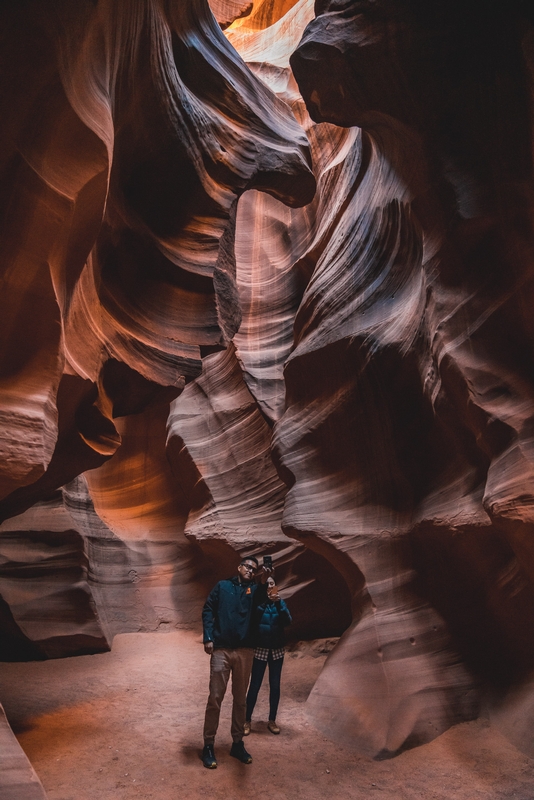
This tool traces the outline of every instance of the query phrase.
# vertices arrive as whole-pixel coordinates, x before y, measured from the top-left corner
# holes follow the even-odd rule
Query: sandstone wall
[[[183,2],[103,0],[73,4],[34,2],[22,9],[13,1],[3,13],[8,35],[0,55],[8,80],[2,88],[1,190],[6,209],[0,231],[2,255],[0,430],[0,613],[7,658],[48,657],[103,649],[117,632],[197,626],[203,598],[214,581],[232,571],[243,554],[274,553],[281,593],[291,603],[294,637],[342,636],[308,700],[310,717],[322,730],[374,756],[389,757],[479,713],[485,704],[505,732],[529,729],[525,718],[534,654],[530,633],[534,619],[532,528],[532,307],[533,279],[531,79],[533,33],[526,3],[495,4],[483,14],[481,4],[384,0],[212,1]]]

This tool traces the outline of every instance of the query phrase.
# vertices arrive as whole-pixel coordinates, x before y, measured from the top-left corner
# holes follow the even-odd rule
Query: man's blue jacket
[[[204,634],[203,643],[213,641],[215,648],[230,648],[253,647],[253,634],[251,627],[255,609],[260,602],[265,602],[267,595],[266,585],[262,584],[257,585],[253,582],[240,582],[238,577],[219,581],[209,595],[203,608],[202,615]]]

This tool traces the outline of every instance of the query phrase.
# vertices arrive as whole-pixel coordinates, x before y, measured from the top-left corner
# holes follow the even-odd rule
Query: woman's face
[[[273,578],[271,577],[270,576],[267,580],[267,585],[268,591],[272,589],[275,585],[275,582]]]

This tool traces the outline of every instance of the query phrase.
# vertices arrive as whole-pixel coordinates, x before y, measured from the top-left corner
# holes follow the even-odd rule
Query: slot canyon
[[[406,800],[534,798],[534,0],[5,0],[0,11],[0,275],[0,799],[65,800],[270,796],[271,800],[338,798]],[[250,736],[255,763],[244,770],[226,762],[212,775],[199,762],[208,665],[202,646],[201,610],[212,586],[234,573],[243,557],[272,554],[277,584],[293,615],[282,682],[281,737]],[[173,769],[132,781],[142,759],[156,764],[165,757]],[[104,766],[102,752],[120,752],[127,745],[130,767]]]

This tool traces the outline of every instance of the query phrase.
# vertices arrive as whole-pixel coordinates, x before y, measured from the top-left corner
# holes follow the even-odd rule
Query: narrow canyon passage
[[[0,294],[0,800],[44,800],[62,800],[215,798],[432,800],[534,799],[534,1],[524,0],[8,0],[0,5]],[[256,559],[271,558],[280,595],[292,610],[291,641],[306,641],[287,654],[278,737],[266,728],[266,689],[249,744],[255,762],[247,768],[230,757],[229,701],[216,747],[220,767],[211,773],[199,761],[209,665],[198,634],[201,611],[211,587]],[[262,643],[251,585],[229,641]],[[324,639],[339,641],[327,659]]]
[[[40,778],[50,800],[160,800],[257,797],[273,800],[340,798],[396,800],[476,800],[531,800],[534,781],[534,762],[514,749],[484,718],[452,728],[433,742],[382,762],[362,757],[325,739],[307,720],[305,700],[327,656],[320,653],[321,643],[308,643],[286,655],[279,719],[282,735],[273,737],[266,728],[267,690],[262,686],[251,735],[246,743],[255,761],[248,767],[229,757],[230,699],[225,700],[216,750],[220,766],[211,772],[203,768],[199,758],[204,707],[207,692],[209,659],[204,655],[198,634],[182,631],[164,634],[126,634],[115,637],[111,653],[41,662],[2,664],[0,672],[0,697],[15,733]]]

